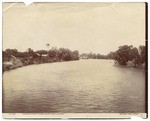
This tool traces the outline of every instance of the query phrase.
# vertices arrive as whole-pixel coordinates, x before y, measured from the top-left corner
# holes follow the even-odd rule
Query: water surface
[[[145,73],[143,69],[137,69],[133,68],[121,67],[114,66],[114,62],[111,60],[81,60],[77,61],[66,62],[56,63],[50,63],[46,64],[32,65],[5,72],[4,71],[3,78],[3,113],[44,113],[46,112],[51,113],[55,113],[59,112],[64,113],[125,113],[134,112],[139,113],[145,112]]]

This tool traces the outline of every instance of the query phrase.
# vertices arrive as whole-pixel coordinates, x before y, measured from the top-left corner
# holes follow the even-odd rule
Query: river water
[[[145,71],[142,69],[138,69],[125,67],[121,67],[115,66],[113,60],[80,60],[78,61],[65,62],[34,65],[28,66],[5,72],[4,71],[3,78],[3,113],[59,113],[121,113],[130,113],[128,112],[145,113]]]

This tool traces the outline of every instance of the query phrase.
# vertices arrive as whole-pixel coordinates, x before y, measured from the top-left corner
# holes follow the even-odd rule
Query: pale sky
[[[80,54],[86,52],[86,53],[91,52],[103,54],[107,54],[111,51],[117,50],[120,45],[132,45],[137,47],[145,44],[145,3],[34,3],[28,6],[22,3],[3,3],[3,51],[7,48],[17,49],[20,51],[26,51],[28,48],[32,48],[34,50],[46,49],[46,43],[48,43],[52,46],[68,48],[71,50],[79,50]]]

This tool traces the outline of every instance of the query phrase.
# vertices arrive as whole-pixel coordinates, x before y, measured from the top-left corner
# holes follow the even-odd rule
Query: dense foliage
[[[18,50],[14,49],[7,49],[4,51],[3,52],[3,62],[7,61],[11,61],[11,60],[16,58],[20,60],[23,64],[23,65],[27,65],[35,63],[45,63],[54,62],[65,61],[78,60],[79,58],[79,52],[77,50],[73,51],[72,51],[68,49],[62,48],[56,49],[58,48],[53,48],[49,50],[42,50],[34,51],[30,48],[25,52],[19,52]]]
[[[91,52],[89,53],[84,53],[80,55],[80,58],[85,59],[108,59],[108,56],[106,55],[102,55],[98,53],[99,54],[96,54]]]
[[[145,64],[146,52],[146,47],[144,46],[139,46],[139,48],[133,47],[132,45],[128,46],[129,45],[122,45],[124,46],[120,46],[118,50],[114,52],[109,54],[110,56],[111,54],[111,58],[113,58],[116,62],[117,63],[121,65],[127,65],[127,64],[129,61],[132,62],[133,66],[135,67],[139,67],[143,64]]]
[[[28,50],[24,52],[20,52],[16,49],[7,49],[1,53],[3,53],[3,70],[7,70],[19,67],[26,65],[44,63],[58,62],[65,61],[69,61],[83,59],[113,59],[115,60],[115,64],[124,65],[129,65],[129,61],[132,67],[140,68],[141,67],[144,65],[145,67],[146,55],[146,47],[142,45],[139,46],[139,48],[134,47],[131,45],[122,45],[124,46],[120,46],[117,51],[113,52],[111,52],[107,55],[96,54],[91,52],[89,53],[84,53],[80,55],[79,54],[78,50],[71,51],[71,50],[64,48],[60,48],[52,47],[51,49],[47,50],[42,50],[34,51],[30,48],[28,48]]]

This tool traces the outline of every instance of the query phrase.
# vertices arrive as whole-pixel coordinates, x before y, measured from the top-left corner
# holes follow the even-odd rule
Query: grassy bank
[[[6,71],[12,70],[18,68],[25,66],[37,64],[51,63],[60,62],[67,62],[63,60],[58,60],[60,61],[56,60],[52,60],[52,59],[48,62],[42,62],[38,60],[39,61],[36,60],[31,63],[24,63],[20,60],[22,59],[13,60],[13,59],[10,61],[3,62],[3,72]],[[71,60],[74,61],[76,60]]]
[[[60,49],[54,48],[53,48],[49,50],[43,50],[33,51],[30,47],[27,51],[23,52],[19,52],[18,50],[14,49],[7,49],[4,51],[3,52],[3,71],[11,70],[20,67],[35,64],[48,63],[59,62],[66,61],[79,60],[79,52],[76,50],[72,51],[68,49],[64,48],[58,48]]]

